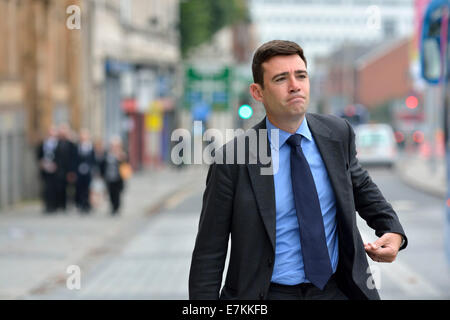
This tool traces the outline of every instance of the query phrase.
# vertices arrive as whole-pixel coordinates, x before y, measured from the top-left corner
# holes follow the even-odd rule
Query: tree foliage
[[[180,2],[180,21],[181,51],[185,57],[188,50],[201,44],[210,41],[215,33],[225,26],[233,24],[242,21],[248,21],[249,17],[246,0],[185,0]]]

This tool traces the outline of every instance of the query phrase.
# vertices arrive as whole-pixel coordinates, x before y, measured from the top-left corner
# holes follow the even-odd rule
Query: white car
[[[358,160],[363,165],[384,165],[391,168],[395,163],[397,159],[397,144],[392,127],[388,124],[364,124],[356,127],[355,132],[356,136],[355,140]]]

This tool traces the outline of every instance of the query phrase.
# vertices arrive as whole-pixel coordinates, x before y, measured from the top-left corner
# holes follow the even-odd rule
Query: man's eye
[[[274,81],[276,82],[280,82],[284,80],[286,78],[282,77],[280,78],[278,78]]]

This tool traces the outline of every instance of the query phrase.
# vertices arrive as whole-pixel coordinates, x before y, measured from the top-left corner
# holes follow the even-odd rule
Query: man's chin
[[[302,120],[305,115],[306,112],[304,111],[300,111],[296,110],[296,111],[289,112],[285,114],[283,118],[288,121],[298,120]]]
[[[300,104],[295,104],[289,105],[287,106],[290,114],[294,116],[294,115],[298,115],[301,116],[305,114],[308,106],[303,103]]]

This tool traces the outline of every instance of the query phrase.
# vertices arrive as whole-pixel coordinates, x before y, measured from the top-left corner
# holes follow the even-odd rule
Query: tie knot
[[[302,136],[299,134],[295,134],[293,135],[292,135],[288,138],[287,143],[292,147],[300,146],[301,144]]]

